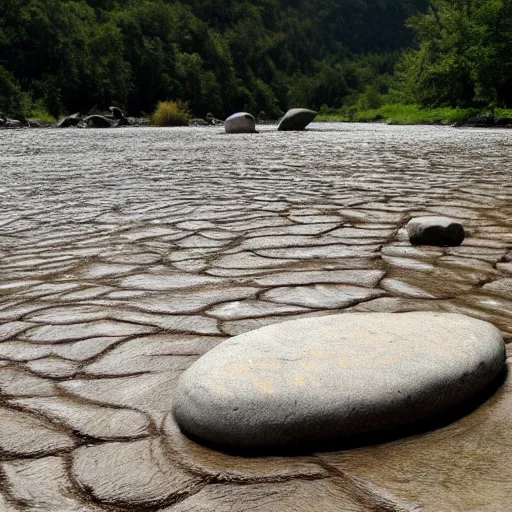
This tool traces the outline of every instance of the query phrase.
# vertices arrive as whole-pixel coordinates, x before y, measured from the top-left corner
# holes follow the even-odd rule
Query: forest
[[[0,7],[0,113],[13,116],[59,116],[66,113],[101,111],[114,104],[134,116],[153,112],[158,101],[175,100],[184,101],[195,116],[210,114],[222,118],[236,111],[247,111],[274,119],[289,107],[300,106],[321,110],[378,108],[386,103],[418,105],[422,107],[496,108],[512,106],[512,0],[264,0],[2,0]]]

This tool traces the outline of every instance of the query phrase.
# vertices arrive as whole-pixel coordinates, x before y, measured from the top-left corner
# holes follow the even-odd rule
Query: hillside
[[[413,35],[406,27],[406,20],[413,14],[425,10],[426,0],[253,0],[3,0],[0,4],[0,112],[23,115],[47,111],[54,116],[69,112],[102,110],[114,103],[136,116],[141,112],[152,112],[158,100],[179,99],[186,101],[195,115],[204,115],[208,112],[221,117],[238,110],[263,111],[273,119],[292,104],[319,109],[323,104],[336,109],[371,83],[381,95],[387,92],[389,77],[402,50],[412,45]]]

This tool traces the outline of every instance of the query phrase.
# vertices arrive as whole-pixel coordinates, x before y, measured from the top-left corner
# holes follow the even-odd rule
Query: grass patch
[[[188,126],[190,118],[189,110],[186,104],[180,101],[173,101],[171,102],[160,102],[151,118],[152,125],[159,127],[184,126]]]
[[[46,110],[43,108],[34,108],[36,109],[31,109],[29,113],[28,118],[33,119],[41,123],[46,124],[53,124],[57,122],[57,119],[53,116]]]
[[[479,114],[479,110],[473,109],[447,108],[423,109],[416,105],[392,105],[385,105],[377,109],[357,112],[354,120],[358,122],[366,122],[382,120],[388,124],[402,124],[406,125],[415,124],[451,124],[466,120]]]
[[[346,107],[336,111],[325,112],[321,112],[316,120],[320,122],[383,122],[389,124],[409,125],[420,124],[438,124],[449,125],[458,122],[464,121],[476,116],[482,115],[487,113],[488,109],[483,110],[471,108],[467,109],[457,108],[422,108],[418,105],[387,104],[375,109],[359,110],[353,107]],[[497,118],[512,118],[512,110],[502,109],[495,109],[494,114]]]

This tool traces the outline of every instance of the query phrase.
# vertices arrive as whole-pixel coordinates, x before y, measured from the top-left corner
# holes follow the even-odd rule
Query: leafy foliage
[[[398,66],[397,75],[402,100],[416,102],[424,106],[481,107],[512,106],[512,0],[434,0],[427,13],[412,17],[410,24],[419,39],[419,48],[405,53]]]
[[[244,110],[276,117],[291,106],[319,108],[324,104],[339,107],[373,83],[380,90],[380,76],[390,74],[399,51],[411,44],[412,37],[404,22],[409,16],[425,9],[427,0],[274,0],[1,0],[0,5],[0,107],[13,115],[26,108],[26,101],[42,104],[52,115],[80,111],[101,110],[114,103],[135,116],[142,111],[152,112],[160,101],[172,98],[188,103],[195,116],[211,112],[219,118],[235,111]],[[487,68],[481,65],[478,94],[488,94],[489,84],[483,80]],[[449,72],[467,73],[467,65],[462,61],[458,68]],[[444,63],[435,72],[439,74],[446,68]],[[485,14],[495,20],[493,12]]]

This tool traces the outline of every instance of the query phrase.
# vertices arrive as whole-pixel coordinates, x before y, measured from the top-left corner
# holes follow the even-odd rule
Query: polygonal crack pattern
[[[359,451],[248,459],[215,452],[184,437],[169,414],[178,378],[192,363],[228,337],[283,320],[353,311],[399,312],[422,310],[458,312],[495,323],[508,341],[512,336],[512,179],[509,172],[512,150],[505,132],[450,131],[446,128],[327,125],[297,135],[263,130],[259,136],[223,137],[215,130],[179,130],[129,129],[113,132],[11,131],[0,138],[0,402],[0,509],[13,512],[188,511],[424,511],[448,512],[506,510],[512,487],[509,382],[478,411],[454,424],[418,438]],[[463,222],[468,235],[461,248],[411,247],[402,228],[412,216],[446,215]]]

